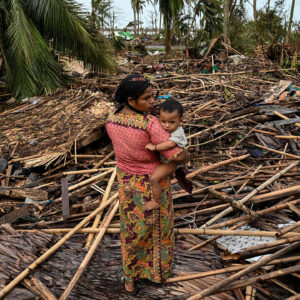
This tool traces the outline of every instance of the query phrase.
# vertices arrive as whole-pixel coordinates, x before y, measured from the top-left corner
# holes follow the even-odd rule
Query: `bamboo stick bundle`
[[[187,299],[190,300],[195,300],[202,299],[207,296],[211,295],[216,292],[221,290],[224,286],[227,286],[238,279],[247,274],[254,271],[263,266],[274,259],[278,258],[287,253],[300,247],[300,242],[296,242],[284,248],[271,255],[264,258],[253,264],[224,280],[210,287],[191,297]],[[249,285],[249,281],[244,285],[245,286]],[[300,265],[296,267],[300,269]]]
[[[114,170],[111,176],[104,194],[100,204],[101,205],[106,202],[109,197],[110,192],[113,184],[115,180],[117,172],[117,170],[115,167]],[[102,214],[103,211],[96,215],[92,228],[97,228],[97,227],[99,224]],[[89,248],[94,236],[94,234],[92,233],[90,233],[87,238],[85,246],[86,249]]]
[[[103,237],[107,229],[107,228],[115,214],[119,206],[119,201],[115,202],[117,203],[111,205],[111,208],[107,213],[104,223],[100,228],[100,230],[96,238],[87,254],[81,264],[76,273],[70,282],[68,286],[59,299],[62,300],[67,299],[73,288],[81,275],[85,269],[88,263],[92,257]]]
[[[222,274],[243,270],[249,266],[248,264],[243,264],[245,265],[238,265],[221,269],[204,272],[188,275],[169,278],[166,281],[166,283],[173,283],[183,281],[191,280],[195,279],[200,278]],[[274,265],[288,263],[294,262],[299,260],[300,256],[296,256],[292,256],[285,258],[279,259],[275,259],[266,264],[267,265]]]
[[[72,229],[60,240],[41,256],[36,260],[28,267],[19,274],[16,278],[3,288],[0,292],[0,299],[3,297],[29,274],[31,270],[35,269],[37,266],[43,262],[51,255],[74,234],[87,223],[96,215],[107,206],[113,202],[118,196],[118,193],[114,195],[106,202],[101,206],[96,209],[88,216],[78,224]]]
[[[299,164],[299,161],[296,161],[287,167],[283,170],[279,172],[268,180],[262,184],[260,186],[250,193],[245,197],[242,199],[238,201],[243,204],[244,204],[256,194],[276,180],[282,175],[284,174]],[[201,226],[201,228],[204,228],[212,224],[222,218],[234,210],[230,207],[225,210],[217,215]]]
[[[280,210],[289,207],[290,203],[293,204],[298,204],[300,203],[300,199],[296,199],[298,200],[292,200],[291,202],[287,202],[287,200],[285,200],[285,203],[278,204],[268,208],[258,211],[256,212],[261,216],[262,216],[278,210]],[[250,220],[249,216],[243,216],[233,219],[220,223],[210,226],[208,227],[211,229],[215,229],[220,228],[241,222],[241,221]]]

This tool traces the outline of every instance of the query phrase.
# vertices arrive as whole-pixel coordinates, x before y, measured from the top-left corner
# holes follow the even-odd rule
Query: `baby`
[[[183,107],[178,101],[171,99],[172,100],[167,100],[161,105],[160,110],[160,122],[162,126],[165,130],[171,134],[169,140],[156,145],[154,145],[151,143],[146,145],[145,149],[152,151],[160,151],[169,150],[177,146],[183,149],[187,144],[187,139],[185,135],[184,131],[181,125],[183,113]],[[161,204],[161,196],[162,190],[160,184],[163,178],[172,174],[176,170],[177,166],[176,164],[167,160],[161,156],[161,164],[156,167],[154,171],[150,176],[150,180],[152,188],[153,198],[150,202],[145,203],[144,207],[146,210],[150,210],[159,208]]]

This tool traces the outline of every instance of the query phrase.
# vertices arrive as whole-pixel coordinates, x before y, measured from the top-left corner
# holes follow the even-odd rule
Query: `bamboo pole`
[[[289,118],[276,111],[273,111],[275,115],[276,115],[285,120],[289,120]],[[300,127],[300,123],[295,123],[295,126]]]
[[[41,256],[36,260],[28,267],[24,270],[13,280],[0,291],[0,299],[4,297],[7,293],[19,283],[34,269],[40,264],[43,262],[51,255],[73,235],[81,228],[87,223],[97,214],[111,203],[116,199],[118,198],[118,193],[116,193],[106,202],[102,205],[96,209],[88,216],[84,219],[72,229],[60,240]]]
[[[248,143],[256,147],[267,150],[271,152],[273,152],[279,154],[299,160],[300,158],[300,156],[292,154],[277,150],[270,148],[254,143],[250,142],[252,143]]]
[[[70,192],[78,188],[88,184],[94,181],[101,179],[105,177],[109,174],[113,172],[114,168],[110,168],[110,169],[102,173],[87,179],[86,180],[74,185],[69,187],[68,190],[68,192]],[[58,202],[62,201],[61,197],[56,199],[52,202]]]
[[[53,294],[47,287],[46,285],[37,278],[33,276],[30,276],[30,278],[25,278],[22,283],[24,285],[31,290],[36,294],[42,299],[47,300],[57,300],[57,299]]]
[[[105,168],[93,169],[83,170],[71,171],[63,172],[62,174],[63,176],[72,175],[80,174],[95,173],[103,171],[106,171],[111,169],[111,167],[109,167]]]
[[[248,158],[251,155],[247,154],[246,154],[241,156],[233,158],[223,161],[207,166],[202,167],[195,171],[188,174],[187,174],[186,178],[189,179],[190,179],[200,174],[204,173],[222,166]],[[173,184],[177,182],[176,178],[175,180],[174,178],[171,183]]]
[[[245,300],[255,300],[256,290],[253,286],[247,286],[246,289],[245,296]]]
[[[92,257],[103,237],[107,229],[107,228],[115,214],[119,206],[119,201],[117,201],[115,205],[111,205],[112,209],[108,211],[107,216],[107,217],[104,223],[100,228],[100,230],[96,238],[87,254],[81,264],[76,273],[70,282],[68,286],[59,299],[60,300],[66,300],[79,278],[85,269],[88,263]]]
[[[300,226],[300,221],[299,221],[295,223],[282,229],[277,232],[276,236],[279,237],[288,232],[292,231]]]
[[[285,299],[286,300],[296,300],[300,299],[300,293],[299,293],[295,295]]]
[[[202,299],[207,296],[211,295],[225,286],[227,286],[238,279],[247,274],[254,271],[270,262],[271,261],[282,256],[283,255],[288,253],[293,250],[298,249],[296,248],[300,247],[300,242],[296,242],[278,251],[273,254],[268,256],[249,266],[246,269],[242,270],[226,279],[221,281],[214,285],[213,285],[197,294],[187,299],[190,300],[195,300]],[[248,286],[249,282],[245,284]],[[300,264],[299,266],[298,265],[300,271]]]
[[[115,167],[113,172],[110,178],[106,189],[100,204],[101,205],[106,202],[108,198],[111,191],[112,186],[115,180],[117,172],[117,168]],[[102,214],[103,211],[96,215],[96,216],[93,223],[92,228],[97,228],[99,224]],[[85,249],[89,248],[94,237],[94,233],[90,233],[87,238],[85,246]]]
[[[196,273],[194,274],[169,278],[166,281],[166,283],[171,283],[184,281],[211,276],[232,272],[243,270],[249,266],[250,265],[246,264],[244,265],[240,265],[214,270],[204,272]],[[293,256],[281,259],[277,259],[273,260],[266,264],[267,265],[274,265],[278,264],[289,263],[300,260],[300,255],[296,256]]]
[[[200,228],[196,229],[182,228],[177,228],[173,230],[177,234],[181,234],[204,235],[222,235],[229,236],[227,235],[234,236],[248,236],[271,237],[276,237],[276,231],[262,231],[256,230],[258,231],[244,230],[224,230],[216,229]],[[73,230],[72,228],[57,228],[55,229],[40,229],[41,231],[49,233],[57,234],[61,234],[69,232]],[[98,228],[85,228],[76,231],[76,233],[98,233],[100,229]],[[287,238],[299,237],[300,233],[293,232],[290,232],[280,237]],[[107,233],[120,233],[120,227],[108,227]],[[26,231],[22,230],[17,231],[24,232],[38,232],[34,230]],[[108,203],[104,203],[105,206]]]
[[[250,193],[242,199],[237,202],[244,204],[256,194],[262,190],[267,186],[279,178],[284,174],[299,164],[299,161],[296,161],[287,167],[283,170],[279,172],[263,183],[257,188]],[[214,223],[228,214],[233,211],[232,207],[229,207],[222,212],[218,214],[207,222],[200,227],[203,228],[204,228]]]
[[[96,180],[98,180],[105,177],[106,176],[114,171],[114,168],[112,168],[102,173],[92,177],[86,180],[74,185],[69,187],[68,190],[69,191],[71,191],[77,188],[90,183]]]
[[[294,266],[278,270],[268,273],[258,276],[242,280],[240,280],[234,283],[228,285],[217,292],[218,293],[220,293],[238,288],[242,288],[250,284],[254,284],[261,281],[268,280],[278,277],[283,276],[300,271],[300,265],[296,265]]]

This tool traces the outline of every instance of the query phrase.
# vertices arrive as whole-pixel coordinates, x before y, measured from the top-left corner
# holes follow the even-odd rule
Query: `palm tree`
[[[182,9],[183,9],[184,5],[184,0],[157,0],[155,1],[159,3],[159,8],[162,15],[163,15],[163,19],[165,31],[165,50],[167,54],[170,53],[171,49],[171,42],[170,44],[171,38],[171,26],[172,22]]]
[[[110,18],[111,14],[111,1],[103,0],[92,0],[91,5],[92,10],[91,11],[91,15],[90,17],[92,25],[96,28],[102,31],[103,31],[105,26],[108,26],[108,19]]]
[[[137,31],[137,26],[136,28],[137,22],[137,9],[136,11],[137,1],[139,0],[131,0],[131,3],[134,15],[134,34],[136,37]]]
[[[81,11],[81,7],[73,0],[6,0],[0,2],[0,54],[3,61],[0,72],[6,76],[6,82],[7,86],[15,97],[19,99],[52,91],[61,85],[65,77],[64,72],[58,61],[55,60],[53,53],[56,51],[61,54],[76,58],[81,60],[94,71],[105,71],[110,70],[115,66],[111,58],[111,48],[104,38],[96,33],[90,28],[86,17],[87,15]]]

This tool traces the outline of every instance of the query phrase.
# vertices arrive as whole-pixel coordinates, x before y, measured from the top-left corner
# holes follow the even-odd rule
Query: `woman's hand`
[[[145,148],[147,150],[152,151],[156,151],[156,149],[155,145],[154,145],[151,143],[150,143],[146,145]]]
[[[173,162],[177,164],[177,165],[186,164],[190,159],[190,155],[188,151],[184,150],[178,154],[172,161]]]

